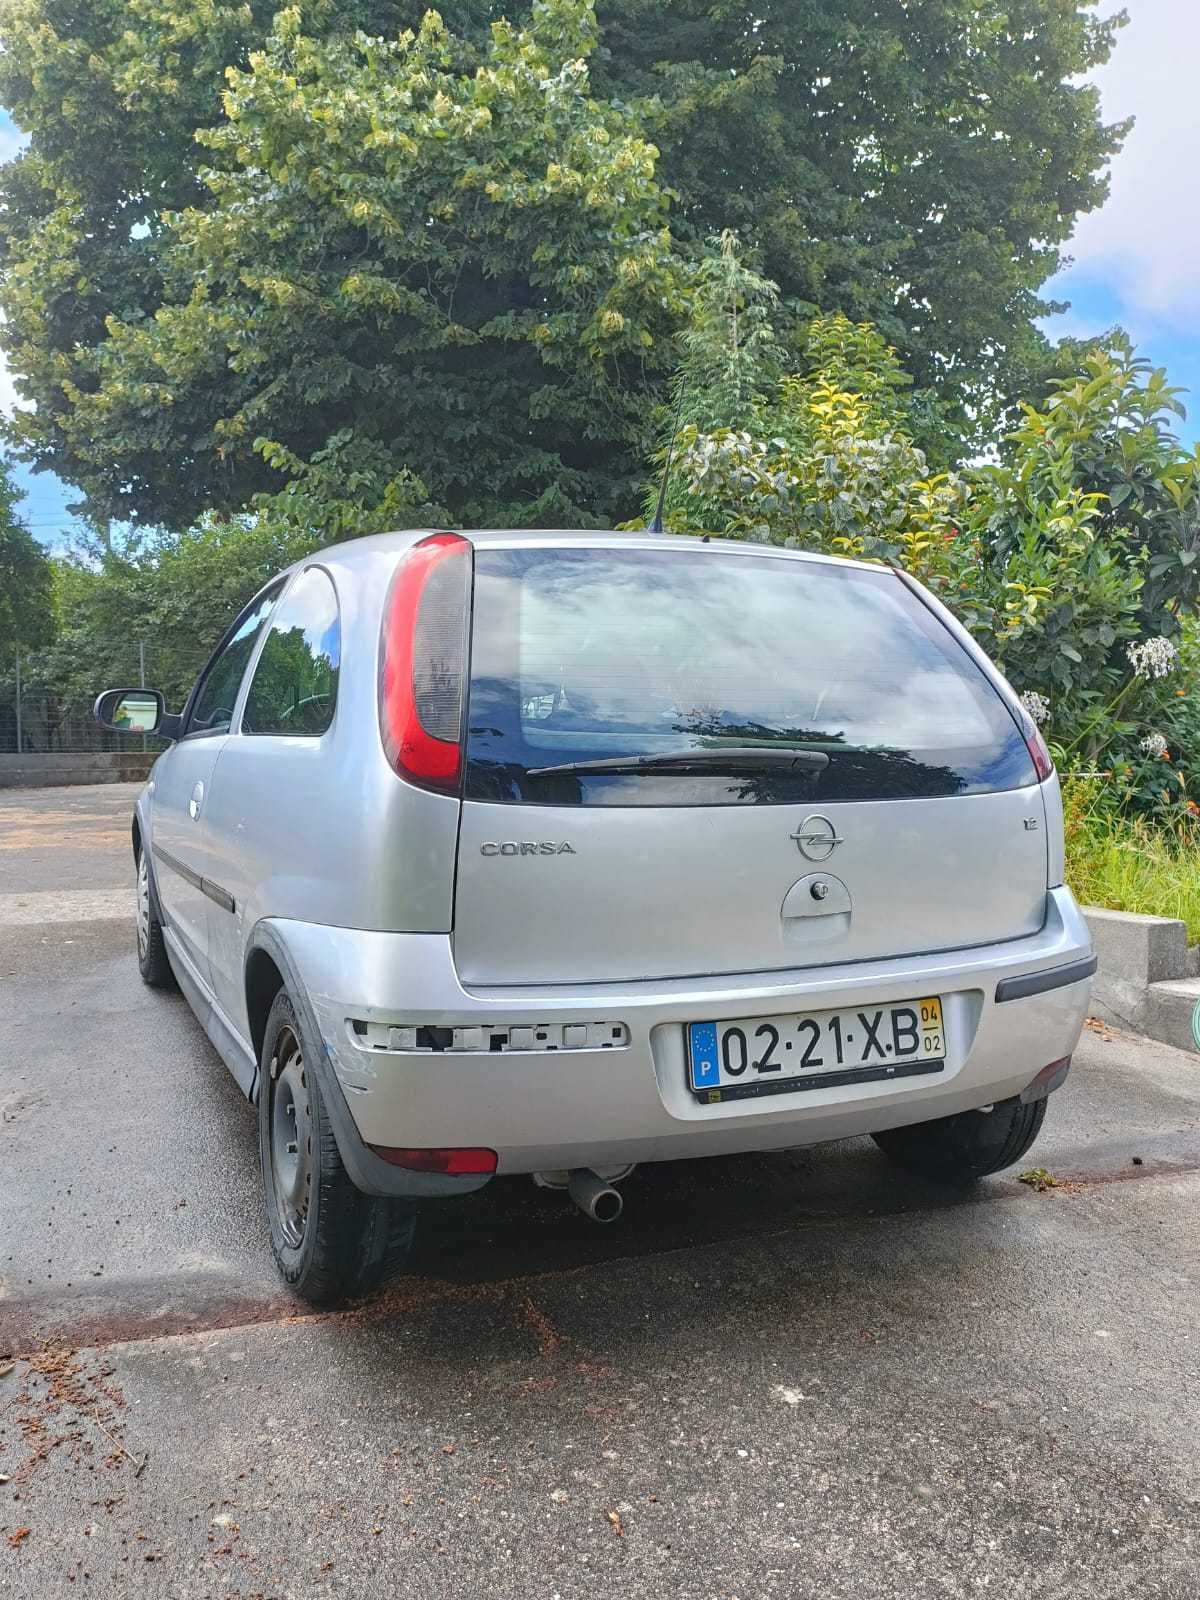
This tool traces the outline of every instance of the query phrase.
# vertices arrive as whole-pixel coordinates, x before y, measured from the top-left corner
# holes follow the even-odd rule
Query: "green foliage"
[[[324,544],[343,539],[400,528],[437,527],[449,521],[449,512],[432,504],[423,480],[405,468],[399,468],[382,442],[356,436],[352,429],[343,429],[305,461],[282,444],[261,441],[260,450],[267,463],[289,478],[283,489],[273,494],[260,493],[254,497],[255,519],[260,528],[274,528],[282,538]]]
[[[1105,539],[1101,526],[1101,497],[1078,486],[1069,449],[1055,451],[1038,446],[1018,451],[1014,466],[981,471],[969,518],[990,552],[987,576],[998,604],[991,645],[998,661],[1016,684],[1037,689],[1076,722],[1097,701],[1111,696],[1131,670],[1120,648],[1138,635],[1145,562]],[[1074,728],[1064,728],[1057,717],[1054,730],[1066,735]]]
[[[1185,416],[1179,390],[1168,385],[1165,370],[1136,357],[1128,337],[1118,331],[1083,351],[1075,371],[1055,381],[1042,413],[1025,408],[1026,422],[1013,439],[1028,455],[1040,449],[1069,455],[1076,484],[1082,492],[1098,496],[1100,534],[1113,546],[1145,558],[1146,574],[1142,592],[1142,627],[1174,634],[1182,613],[1194,608],[1200,591],[1200,445],[1190,452],[1182,449],[1169,427],[1174,418]]]
[[[100,341],[59,384],[70,408],[58,421],[96,509],[180,526],[211,506],[237,510],[256,494],[277,492],[284,472],[314,492],[314,468],[350,463],[338,495],[353,501],[365,458],[378,504],[412,471],[452,522],[510,524],[602,521],[631,496],[645,401],[681,291],[651,146],[630,110],[592,95],[586,62],[596,43],[595,17],[585,0],[536,0],[526,27],[496,22],[474,72],[461,70],[464,47],[433,12],[397,39],[310,33],[300,7],[283,10],[245,68],[228,69],[224,121],[197,134],[212,163],[200,173],[208,197],[163,217],[157,244],[158,305],[154,316],[110,312]]]
[[[1108,56],[1124,15],[1100,21],[1090,0],[887,0],[796,0],[770,6],[691,0],[601,0],[598,11],[605,50],[595,66],[598,90],[625,99],[654,98],[644,111],[650,135],[662,150],[662,177],[679,196],[674,225],[679,237],[698,242],[728,227],[746,243],[785,299],[873,324],[897,347],[919,390],[937,394],[939,407],[920,406],[918,440],[938,467],[995,438],[999,417],[1039,382],[1048,350],[1033,321],[1044,308],[1038,289],[1056,269],[1077,216],[1103,202],[1106,168],[1126,129],[1101,125],[1097,93],[1081,81]]]
[[[690,254],[722,229],[738,229],[788,305],[875,321],[917,380],[906,426],[937,467],[952,461],[1046,362],[1037,295],[1077,217],[1104,197],[1103,167],[1121,140],[1079,78],[1107,56],[1120,20],[1094,21],[1088,0],[929,0],[905,7],[868,0],[799,0],[773,8],[628,0],[539,0],[531,7],[448,0],[445,26],[411,0],[306,0],[273,18],[277,0],[9,0],[0,25],[0,98],[30,135],[30,147],[0,172],[0,340],[26,405],[11,427],[22,456],[80,486],[92,517],[182,527],[209,511],[242,512],[253,498],[305,477],[309,499],[354,497],[327,476],[338,461],[357,476],[366,450],[376,507],[399,475],[412,472],[452,520],[591,522],[630,511],[644,399],[661,400],[685,282],[663,230]]]
[[[1075,349],[1075,371],[1055,378],[1043,406],[1024,405],[1022,423],[1008,441],[1001,466],[980,470],[971,503],[971,524],[989,555],[987,577],[996,593],[996,625],[987,643],[1017,687],[1034,691],[1048,703],[1044,729],[1069,765],[1112,770],[1126,804],[1169,812],[1186,806],[1189,787],[1200,780],[1200,727],[1180,728],[1192,700],[1181,688],[1200,683],[1188,622],[1198,597],[1195,544],[1200,533],[1200,454],[1185,451],[1170,432],[1169,421],[1182,409],[1163,372],[1137,359],[1123,335],[1090,347]],[[1172,756],[1166,763],[1142,744],[1157,733]]]
[[[11,430],[21,454],[90,492],[94,473],[76,449],[71,388],[91,389],[93,351],[106,340],[106,319],[150,316],[161,300],[162,213],[203,201],[195,130],[218,121],[224,68],[245,61],[247,42],[269,27],[272,0],[196,0],[184,6],[173,0],[86,0],[8,0],[0,24],[0,101],[30,135],[30,146],[0,170],[0,266],[4,319],[0,340],[21,394],[34,404],[18,412]],[[184,440],[173,438],[171,471],[186,470]],[[142,470],[164,472],[157,457]],[[113,508],[98,502],[92,508],[101,517]]]
[[[679,340],[680,353],[669,419],[703,428],[747,426],[787,368],[788,356],[777,326],[780,309],[777,287],[747,266],[735,235],[728,231],[709,243],[691,282],[687,321]]]
[[[1124,797],[1112,780],[1098,774],[1091,777],[1068,777],[1064,784],[1068,881],[1081,903],[1104,906],[1117,910],[1184,920],[1190,943],[1200,942],[1200,846],[1191,816],[1156,825],[1144,816],[1127,816]]]
[[[9,468],[0,461],[0,669],[9,670],[13,667],[15,657],[47,643],[54,633],[54,615],[51,567],[44,550],[19,520],[16,509],[20,494],[13,483]]]
[[[139,642],[145,643],[148,682],[164,691],[178,709],[203,663],[240,608],[268,578],[317,546],[312,533],[273,517],[232,519],[205,518],[185,535],[138,541],[114,550],[97,543],[54,564],[54,587],[59,626],[54,644],[29,659],[27,681],[70,698],[88,699],[101,688],[136,682]]]
[[[909,427],[909,381],[892,350],[874,329],[836,314],[812,319],[794,331],[790,352],[759,337],[769,356],[756,370],[744,354],[735,370],[742,405],[742,426],[703,427],[692,420],[680,430],[677,463],[669,485],[666,524],[674,532],[709,532],[856,557],[901,561],[950,599],[966,597],[974,618],[982,615],[982,597],[967,594],[967,578],[978,562],[975,547],[959,533],[966,492],[959,477],[931,473]],[[700,324],[707,337],[700,361],[689,348],[677,381],[692,418],[719,417],[733,385],[712,344],[719,326],[732,342],[732,317],[721,324],[701,301]],[[766,289],[749,274],[748,306],[769,306]]]

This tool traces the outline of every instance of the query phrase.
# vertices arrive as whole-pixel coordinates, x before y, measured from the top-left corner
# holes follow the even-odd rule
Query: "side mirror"
[[[160,691],[142,688],[108,690],[98,695],[93,708],[93,717],[103,728],[120,733],[158,735],[173,738],[174,730],[163,726],[177,720],[166,715],[164,697]]]

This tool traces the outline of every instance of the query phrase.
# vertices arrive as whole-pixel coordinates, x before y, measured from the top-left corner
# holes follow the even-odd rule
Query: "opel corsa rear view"
[[[178,984],[256,1111],[270,1243],[283,1278],[315,1303],[366,1291],[403,1267],[420,1201],[475,1191],[496,1175],[530,1174],[605,1221],[621,1211],[620,1181],[635,1164],[792,1147],[868,1133],[892,1160],[930,1179],[968,1184],[1018,1161],[1034,1140],[1078,1038],[1095,964],[1086,927],[1065,882],[1058,779],[1036,729],[999,673],[939,602],[898,570],[765,547],[632,534],[519,533],[381,535],[325,550],[272,581],[235,620],[177,716],[153,690],[108,690],[96,703],[105,726],[169,737],[133,816],[139,964],[148,984]]]

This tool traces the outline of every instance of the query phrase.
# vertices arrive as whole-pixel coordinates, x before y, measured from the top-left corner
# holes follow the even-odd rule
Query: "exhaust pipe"
[[[572,1169],[568,1178],[567,1189],[571,1199],[591,1219],[600,1223],[614,1223],[621,1215],[623,1208],[623,1200],[618,1190],[602,1179],[590,1168]]]

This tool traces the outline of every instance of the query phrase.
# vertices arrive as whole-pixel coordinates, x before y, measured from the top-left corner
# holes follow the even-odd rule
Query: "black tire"
[[[416,1201],[368,1196],[354,1186],[341,1159],[316,1075],[305,1064],[307,1046],[295,1007],[286,989],[279,990],[267,1020],[260,1062],[258,1106],[259,1148],[271,1248],[279,1273],[295,1292],[314,1305],[326,1305],[368,1293],[397,1277],[406,1265],[415,1238]]]
[[[158,909],[145,851],[139,842],[136,860],[137,884],[136,930],[139,971],[144,983],[153,988],[166,989],[175,988],[176,984],[164,940],[162,926],[157,914]]]
[[[997,1102],[991,1112],[969,1111],[949,1117],[877,1133],[873,1137],[880,1149],[895,1163],[933,1182],[964,1186],[1016,1164],[1029,1149],[1041,1129],[1046,1110],[1046,1098],[1025,1105],[1016,1097]]]

